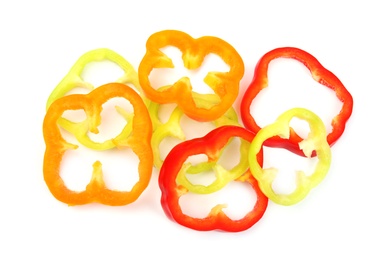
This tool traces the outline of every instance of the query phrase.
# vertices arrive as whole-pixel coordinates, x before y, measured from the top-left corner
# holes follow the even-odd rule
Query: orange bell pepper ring
[[[110,83],[96,88],[86,95],[80,94],[75,94],[62,97],[54,101],[48,109],[43,124],[43,134],[46,146],[44,158],[43,169],[44,179],[50,191],[56,199],[70,205],[80,205],[95,202],[107,205],[116,206],[126,205],[133,202],[138,198],[148,185],[151,177],[153,166],[153,154],[151,146],[152,125],[147,108],[139,94],[131,88],[121,83]],[[79,146],[66,142],[60,132],[60,128],[58,121],[66,110],[84,110],[89,124],[90,131],[95,132],[100,124],[101,119],[100,114],[102,110],[102,105],[110,99],[116,97],[120,97],[129,101],[133,107],[134,113],[134,118],[126,123],[131,125],[132,130],[131,134],[122,139],[114,140],[116,147],[129,147],[138,157],[140,161],[138,167],[139,180],[130,191],[121,191],[111,190],[106,187],[103,179],[102,164],[97,160],[93,165],[93,170],[91,180],[84,191],[78,192],[68,189],[60,175],[61,162],[64,155],[68,150],[77,148]]]
[[[129,84],[134,87],[144,100],[145,104],[150,102],[145,98],[141,92],[141,87],[139,86],[138,75],[133,67],[124,57],[110,49],[104,48],[99,48],[87,52],[80,57],[61,81],[54,89],[47,100],[46,111],[54,101],[68,94],[68,92],[78,87],[92,90],[96,87],[83,79],[82,74],[86,67],[90,64],[94,62],[109,61],[119,66],[124,72],[123,76],[114,81],[116,82],[125,84]],[[58,121],[59,125],[67,131],[74,135],[82,145],[95,150],[107,150],[116,146],[110,139],[103,142],[96,142],[92,140],[88,134],[88,122],[78,122],[76,123],[61,117]],[[128,135],[131,130],[131,124],[127,124],[128,127],[123,129],[116,139]],[[118,112],[127,120],[132,120],[132,115],[124,111],[119,107],[117,107]],[[79,130],[84,127],[84,131]]]
[[[213,121],[225,114],[237,98],[239,91],[239,85],[244,73],[244,64],[242,59],[238,52],[227,42],[219,38],[211,36],[205,36],[195,39],[183,32],[174,30],[164,30],[151,35],[147,41],[146,46],[146,53],[140,63],[138,71],[139,75],[139,82],[146,97],[152,101],[161,104],[172,103],[176,103],[187,116],[198,121]],[[194,98],[193,87],[188,77],[183,77],[171,85],[160,87],[153,87],[149,79],[149,75],[153,69],[164,68],[174,68],[173,61],[160,50],[168,46],[177,47],[182,53],[182,59],[185,67],[190,70],[194,70],[199,68],[208,54],[214,54],[220,57],[230,68],[228,72],[208,72],[203,81],[214,91],[214,95],[220,99],[218,103],[209,108],[199,106]]]

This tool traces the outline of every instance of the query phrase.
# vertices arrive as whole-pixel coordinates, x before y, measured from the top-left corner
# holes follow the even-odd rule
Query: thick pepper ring
[[[147,108],[142,99],[136,91],[126,85],[119,83],[109,83],[95,89],[86,95],[80,94],[69,95],[56,100],[50,105],[43,122],[43,134],[46,146],[43,169],[44,179],[50,191],[56,199],[70,205],[78,205],[95,202],[113,206],[125,205],[134,202],[141,194],[147,186],[151,177],[153,165],[153,155],[150,142],[152,134],[152,125]],[[73,191],[67,188],[60,175],[60,168],[62,159],[66,151],[70,149],[76,149],[77,145],[71,144],[65,141],[61,134],[57,119],[61,118],[63,113],[68,110],[84,110],[86,114],[89,127],[93,130],[100,124],[100,113],[102,110],[102,106],[108,99],[119,97],[126,99],[132,104],[134,111],[134,116],[131,122],[131,134],[127,138],[114,141],[117,147],[130,147],[138,157],[140,161],[138,167],[139,180],[130,191],[117,191],[108,189],[104,184],[100,162],[96,161],[93,166],[93,172],[91,180],[84,191],[78,192]]]
[[[220,189],[229,182],[234,180],[248,182],[256,193],[257,199],[252,211],[248,212],[242,219],[237,220],[233,220],[226,215],[223,211],[224,205],[216,205],[205,218],[195,218],[184,214],[180,206],[179,201],[180,197],[189,191],[185,186],[179,183],[178,179],[178,175],[186,165],[186,161],[189,156],[200,154],[206,154],[211,162],[218,160],[220,154],[220,150],[228,143],[231,138],[236,137],[242,138],[249,142],[253,139],[254,134],[243,128],[238,126],[223,126],[215,129],[205,136],[185,141],[175,146],[169,153],[164,162],[160,171],[159,180],[159,185],[162,192],[161,204],[167,216],[178,223],[189,228],[202,231],[211,230],[221,230],[233,232],[243,231],[251,227],[263,216],[268,204],[268,199],[261,191],[256,181],[247,169],[238,175],[234,176],[230,175],[228,171],[221,171],[215,182],[223,183],[216,190]],[[256,156],[260,164],[262,164],[262,150]],[[211,188],[215,191],[214,184]]]
[[[188,117],[198,121],[212,121],[222,116],[232,105],[238,96],[239,90],[239,83],[244,74],[244,64],[238,52],[229,44],[221,39],[211,36],[206,36],[196,39],[185,33],[180,31],[170,30],[164,30],[156,33],[150,36],[146,44],[146,53],[140,63],[138,71],[140,84],[147,98],[154,102],[162,104],[171,103],[176,103]],[[227,72],[209,72],[204,80],[207,85],[211,87],[219,99],[219,103],[209,108],[199,107],[193,97],[192,85],[187,77],[182,78],[173,84],[157,89],[152,86],[149,79],[149,75],[153,69],[160,68],[173,68],[174,66],[171,59],[164,54],[160,49],[167,46],[173,46],[178,48],[182,53],[182,57],[184,65],[187,69],[198,69],[202,64],[205,56],[211,53],[218,55],[231,69]]]
[[[64,96],[73,89],[79,87],[91,90],[95,88],[92,84],[83,80],[81,75],[86,66],[92,62],[103,61],[111,61],[120,67],[124,73],[122,77],[116,80],[116,82],[126,84],[131,84],[139,93],[142,97],[141,88],[138,79],[138,75],[134,68],[127,60],[117,53],[107,48],[100,48],[88,52],[82,55],[71,68],[67,74],[55,88],[50,95],[47,101],[46,110],[55,100]],[[65,130],[73,134],[82,145],[95,150],[106,150],[115,147],[115,144],[110,139],[103,142],[94,142],[88,135],[89,126],[87,121],[76,123],[61,117],[58,122]],[[118,111],[129,123],[116,138],[117,140],[122,139],[127,137],[131,131],[131,125],[132,115],[128,114],[122,108],[117,107]],[[145,103],[149,102],[143,97]],[[97,134],[97,129],[93,133]]]
[[[120,67],[123,70],[124,74],[121,78],[117,79],[115,82],[126,84],[132,84],[139,92],[141,89],[138,79],[138,75],[133,67],[127,60],[117,53],[110,49],[106,48],[102,48],[93,50],[87,52],[80,57],[71,68],[67,74],[54,89],[47,100],[46,109],[57,99],[66,95],[68,92],[77,87],[84,88],[91,90],[95,87],[90,83],[83,80],[81,75],[87,65],[93,62],[104,61],[106,60],[114,63]]]
[[[340,80],[331,72],[322,66],[316,58],[310,54],[300,49],[291,47],[284,47],[272,50],[264,55],[259,61],[255,70],[253,80],[244,94],[241,104],[241,115],[244,126],[248,129],[256,133],[262,128],[258,125],[250,112],[250,107],[253,100],[261,90],[268,86],[268,66],[271,61],[277,58],[291,58],[297,60],[305,65],[310,71],[314,80],[327,87],[331,88],[335,93],[337,97],[343,104],[342,108],[339,114],[332,119],[332,131],[327,136],[327,141],[331,147],[341,136],[345,129],[346,123],[351,115],[353,107],[353,99],[351,95]],[[283,147],[299,155],[304,155],[300,149],[298,143],[303,139],[291,128],[290,138],[286,140],[276,136],[267,140],[265,143],[266,146],[277,147]]]
[[[163,159],[161,157],[160,149],[160,145],[163,140],[168,137],[176,138],[182,141],[186,140],[186,137],[180,124],[180,121],[184,114],[182,110],[178,107],[175,108],[171,114],[167,122],[163,123],[161,121],[159,118],[159,112],[160,104],[153,102],[151,102],[148,107],[153,125],[154,131],[152,137],[152,146],[154,154],[154,164],[157,169],[160,169],[163,163]],[[219,127],[225,125],[239,125],[238,121],[238,117],[234,109],[230,108],[223,116],[213,121],[214,127]],[[196,95],[195,99],[197,100],[198,105],[206,108],[211,106],[217,102],[217,98],[213,95],[206,96],[204,95]]]
[[[299,108],[295,108],[287,111],[278,117],[274,123],[266,126],[257,133],[250,146],[249,153],[249,163],[252,174],[257,179],[261,189],[268,198],[277,204],[286,205],[291,205],[297,203],[306,197],[310,190],[317,186],[325,177],[330,167],[331,161],[331,151],[326,139],[326,130],[323,122],[317,115],[307,109]],[[273,189],[272,185],[277,173],[277,169],[273,168],[263,169],[261,165],[257,162],[256,156],[265,141],[276,136],[285,139],[289,137],[291,131],[289,124],[294,117],[307,121],[309,123],[310,131],[307,138],[303,140],[299,143],[299,147],[307,157],[311,157],[314,150],[316,152],[318,160],[316,167],[311,175],[307,175],[302,171],[296,172],[296,190],[289,194],[277,194]]]

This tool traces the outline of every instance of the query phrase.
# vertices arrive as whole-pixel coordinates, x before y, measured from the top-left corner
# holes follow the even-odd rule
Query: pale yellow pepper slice
[[[250,168],[253,175],[257,180],[262,191],[269,199],[278,204],[285,205],[292,205],[297,203],[304,199],[312,189],[318,185],[325,177],[331,165],[331,149],[326,139],[327,133],[323,122],[315,113],[303,108],[293,108],[280,115],[275,122],[263,128],[257,133],[250,146],[248,155]],[[307,157],[311,157],[312,155],[316,154],[318,161],[313,173],[308,175],[303,171],[297,171],[296,176],[296,188],[291,194],[286,194],[276,193],[272,186],[273,182],[276,177],[278,170],[275,168],[269,168],[265,169],[260,166],[256,158],[257,153],[261,150],[264,142],[268,139],[277,136],[287,140],[290,134],[290,129],[289,122],[295,117],[304,120],[309,124],[310,130],[308,137],[299,143],[299,147]]]

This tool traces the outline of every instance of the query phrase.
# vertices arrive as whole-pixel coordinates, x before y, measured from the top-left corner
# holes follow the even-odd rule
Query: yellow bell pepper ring
[[[153,124],[154,130],[152,137],[152,144],[154,156],[154,164],[157,169],[160,169],[163,163],[163,159],[161,155],[160,149],[160,145],[165,138],[172,137],[183,141],[187,139],[180,123],[181,120],[184,115],[183,111],[177,106],[173,111],[170,116],[167,122],[162,123],[159,117],[160,104],[153,102],[151,102],[148,107],[151,119]],[[239,125],[237,114],[232,106],[224,115],[217,119],[211,122],[216,128],[221,126],[228,125]],[[218,101],[216,97],[212,95],[195,95],[194,98],[200,106],[205,108],[210,107]]]
[[[325,177],[330,167],[331,161],[331,150],[326,138],[327,134],[324,124],[318,116],[309,110],[302,108],[293,108],[280,115],[275,122],[261,129],[256,135],[251,144],[248,152],[250,169],[253,175],[257,180],[262,191],[269,199],[278,204],[283,205],[292,205],[297,203],[304,199],[312,189],[318,185]],[[289,122],[295,117],[304,120],[309,124],[310,130],[308,137],[300,142],[299,145],[305,156],[310,158],[314,153],[317,155],[318,161],[316,166],[312,174],[306,175],[303,170],[296,173],[296,188],[291,194],[283,194],[274,192],[272,185],[278,170],[275,168],[269,168],[265,169],[260,166],[256,158],[256,156],[267,139],[278,136],[284,139],[288,139],[290,134],[290,129]]]
[[[46,110],[48,110],[51,104],[56,100],[66,95],[70,91],[78,87],[92,90],[96,87],[90,83],[82,79],[81,75],[87,65],[93,62],[104,61],[110,61],[117,65],[122,69],[124,73],[122,77],[116,80],[116,82],[124,84],[131,84],[142,98],[146,105],[150,102],[143,96],[138,79],[138,75],[133,67],[127,60],[117,53],[107,48],[101,48],[93,50],[87,52],[80,57],[72,67],[67,74],[54,89],[47,100],[46,106]],[[63,117],[58,119],[59,125],[64,129],[74,135],[81,144],[89,148],[96,150],[107,150],[115,147],[114,141],[110,139],[103,142],[96,142],[92,140],[88,134],[88,130],[97,135],[98,131],[97,128],[91,129],[88,120],[85,120],[81,122],[73,122]],[[132,131],[132,125],[133,115],[124,111],[124,109],[120,107],[116,107],[118,113],[127,121],[126,127],[113,139],[118,140],[126,139]]]
[[[93,62],[103,61],[107,60],[112,62],[119,66],[124,72],[123,76],[115,81],[116,82],[126,84],[132,84],[139,93],[141,90],[138,79],[138,75],[136,71],[132,65],[123,57],[114,51],[110,49],[106,48],[99,48],[87,52],[80,57],[71,68],[67,74],[53,90],[48,99],[46,105],[46,111],[52,103],[57,99],[61,97],[66,95],[66,93],[77,87],[85,88],[91,90],[95,88],[92,84],[83,80],[81,76],[84,70],[87,65]]]

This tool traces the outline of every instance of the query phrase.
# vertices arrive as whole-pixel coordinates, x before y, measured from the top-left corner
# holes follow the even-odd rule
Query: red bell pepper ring
[[[258,95],[259,92],[268,86],[268,66],[271,61],[277,58],[292,58],[304,64],[310,71],[314,80],[323,85],[333,90],[338,98],[343,104],[342,108],[339,114],[332,119],[332,131],[327,136],[327,141],[330,146],[336,142],[344,132],[346,124],[352,113],[353,107],[353,99],[351,95],[340,80],[330,71],[323,67],[317,59],[309,53],[300,49],[292,47],[284,47],[272,50],[264,55],[259,61],[255,69],[253,80],[244,94],[241,104],[241,115],[244,126],[248,129],[256,133],[262,128],[256,122],[250,112],[250,107],[254,98]],[[284,139],[277,136],[270,138],[263,144],[272,147],[278,147],[285,148],[299,155],[304,156],[303,152],[299,148],[299,144],[303,139],[290,127],[290,135],[289,139]]]
[[[234,180],[248,182],[257,194],[257,200],[252,210],[241,219],[237,220],[233,220],[226,215],[223,211],[224,205],[216,205],[205,218],[197,218],[184,214],[180,206],[179,201],[180,197],[188,192],[187,188],[177,182],[177,177],[190,156],[200,154],[206,154],[211,162],[218,160],[220,154],[220,150],[224,148],[232,137],[238,137],[250,142],[254,139],[254,134],[244,128],[237,126],[223,126],[213,130],[203,137],[185,141],[175,146],[170,152],[166,158],[162,166],[159,177],[159,185],[162,192],[161,204],[166,215],[171,219],[184,226],[192,229],[201,231],[220,230],[231,232],[236,232],[243,231],[251,227],[262,218],[268,204],[268,199],[261,191],[256,180],[248,170]],[[257,155],[258,160],[262,165],[262,150]],[[223,178],[231,178],[228,176],[219,176],[223,180],[216,180],[224,182]]]

